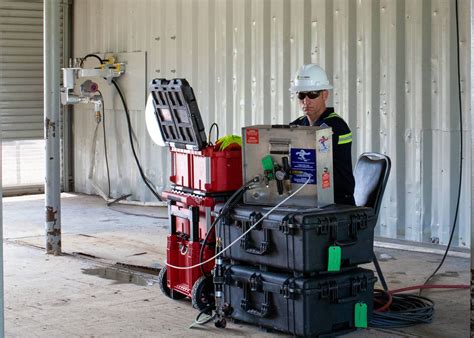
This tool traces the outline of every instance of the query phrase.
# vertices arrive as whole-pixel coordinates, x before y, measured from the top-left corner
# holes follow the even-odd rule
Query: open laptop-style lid
[[[150,82],[149,89],[152,97],[156,120],[160,128],[163,140],[167,144],[172,147],[185,149],[200,150],[207,145],[206,135],[205,130],[195,96],[192,88],[185,79],[174,79],[170,80],[162,79],[155,79]]]

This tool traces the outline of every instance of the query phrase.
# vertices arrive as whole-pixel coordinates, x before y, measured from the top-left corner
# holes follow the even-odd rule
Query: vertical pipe
[[[63,120],[62,124],[63,130],[63,136],[62,143],[63,141],[62,154],[62,191],[71,192],[72,190],[71,178],[73,174],[72,147],[72,105],[62,105],[63,115]],[[68,61],[72,54],[72,33],[71,31],[72,13],[71,9],[72,5],[71,1],[65,0],[61,0],[63,23],[62,49],[63,57],[61,61],[64,67],[68,67]]]
[[[59,104],[59,63],[60,59],[59,46],[60,39],[59,30],[59,8],[60,4],[59,0],[44,0],[44,33],[43,37],[44,41],[44,119],[45,127],[44,131],[46,147],[46,153],[45,160],[46,168],[45,199],[46,219],[45,223],[46,235],[46,253],[57,255],[61,255],[61,230],[60,207],[60,136],[59,113],[60,109]]]

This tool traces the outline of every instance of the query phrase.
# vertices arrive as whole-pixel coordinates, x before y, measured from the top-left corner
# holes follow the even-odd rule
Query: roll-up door
[[[36,191],[44,184],[44,157],[43,64],[43,0],[26,0],[14,1],[0,0],[0,114],[1,120],[3,185],[4,191],[9,189],[24,191]],[[63,1],[57,1],[61,11],[61,38],[63,30]],[[63,62],[62,37],[61,40],[61,54],[60,61]]]
[[[10,1],[0,0],[0,108],[2,127],[2,140],[37,139],[43,139],[43,1]]]

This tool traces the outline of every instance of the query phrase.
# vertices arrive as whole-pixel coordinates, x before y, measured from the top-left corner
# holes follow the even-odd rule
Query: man
[[[325,106],[330,92],[327,91],[333,88],[330,84],[326,73],[322,68],[315,64],[306,64],[301,67],[297,73],[295,79],[294,84],[290,90],[295,93],[299,101],[300,106],[305,114],[289,124],[293,125],[331,127],[333,132],[333,159],[334,181],[334,199],[336,204],[355,204],[353,195],[355,183],[352,171],[352,163],[351,154],[352,136],[351,131],[346,122],[339,115],[334,112],[334,108]]]

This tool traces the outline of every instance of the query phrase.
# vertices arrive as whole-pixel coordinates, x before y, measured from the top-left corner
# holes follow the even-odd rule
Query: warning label
[[[290,164],[292,171],[291,182],[298,184],[303,184],[309,179],[308,184],[316,184],[316,153],[315,149],[306,149],[292,148],[290,153],[291,159]]]
[[[259,130],[250,128],[251,129],[246,129],[246,144],[259,144]]]
[[[330,188],[331,185],[330,180],[330,175],[328,171],[328,168],[324,168],[324,170],[322,176],[322,189],[325,189]]]

